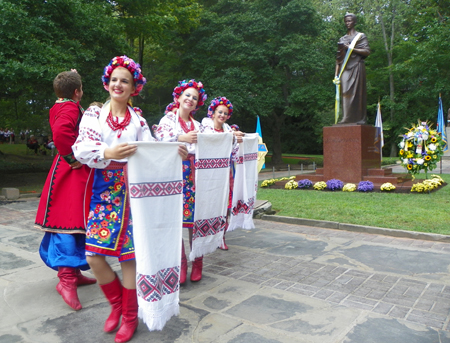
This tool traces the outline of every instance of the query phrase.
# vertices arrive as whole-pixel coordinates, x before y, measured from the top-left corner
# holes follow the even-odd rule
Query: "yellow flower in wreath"
[[[408,164],[407,167],[408,170],[412,170],[412,166],[413,168],[412,164]]]
[[[436,159],[438,157],[435,155],[433,155],[433,159]]]
[[[399,153],[400,155],[404,155],[404,151],[402,148]]]
[[[424,159],[427,161],[430,161],[431,160],[431,156],[427,155],[426,155]]]
[[[437,140],[436,137],[432,137],[431,140],[432,143],[436,143]]]
[[[412,158],[413,156],[414,155],[410,152],[408,152],[407,157],[408,158]]]

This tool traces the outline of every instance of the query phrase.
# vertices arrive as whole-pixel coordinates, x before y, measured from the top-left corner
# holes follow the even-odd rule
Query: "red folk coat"
[[[93,174],[90,168],[85,165],[78,169],[72,169],[69,163],[74,161],[72,147],[78,135],[79,123],[83,112],[79,105],[71,101],[65,101],[56,103],[50,110],[50,116],[49,120],[53,135],[53,139],[58,153],[55,158],[46,180],[41,196],[34,227],[44,231],[69,234],[80,233],[85,233],[85,226],[87,219],[92,191]]]

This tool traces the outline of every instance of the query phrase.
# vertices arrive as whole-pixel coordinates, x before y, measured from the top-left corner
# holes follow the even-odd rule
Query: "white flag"
[[[379,101],[377,108],[377,114],[375,124],[376,129],[377,127],[377,136],[376,140],[377,142],[379,141],[380,143],[380,157],[382,157],[382,149],[381,149],[384,145],[383,130],[382,118],[381,113],[381,108],[380,103]]]
[[[382,118],[381,113],[381,108],[380,103],[378,103],[376,120],[375,123],[375,127],[379,128],[379,132],[377,133],[380,135],[381,147],[385,146],[384,145],[383,130]]]

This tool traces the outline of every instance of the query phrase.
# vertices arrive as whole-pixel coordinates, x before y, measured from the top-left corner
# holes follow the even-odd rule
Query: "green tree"
[[[37,128],[47,122],[48,109],[53,103],[55,98],[52,86],[53,79],[59,72],[73,68],[77,69],[82,77],[85,94],[83,101],[84,104],[105,98],[106,93],[102,90],[100,78],[103,68],[114,55],[130,51],[124,39],[123,29],[118,21],[112,18],[112,6],[106,1],[60,0],[35,1],[31,0],[2,0],[0,4],[2,19],[0,23],[0,73],[1,77],[0,94],[1,122],[18,130],[26,127]]]
[[[427,0],[423,1],[411,1],[411,5],[407,20],[412,23],[409,30],[400,46],[400,50],[404,55],[403,61],[396,67],[396,72],[402,75],[401,96],[404,100],[403,105],[410,118],[412,113],[416,118],[429,119],[435,122],[437,115],[437,100],[440,92],[442,94],[444,105],[450,106],[450,86],[448,81],[450,77],[450,8],[447,1],[436,1]]]
[[[131,46],[137,45],[138,62],[144,66],[144,56],[146,43],[154,46],[156,44],[167,44],[169,40],[173,38],[174,33],[178,34],[187,33],[193,28],[198,25],[198,20],[201,9],[198,3],[192,0],[176,0],[164,1],[142,0],[118,0],[113,2],[115,13],[124,26],[127,37]]]
[[[124,26],[128,44],[132,47],[146,77],[148,82],[140,96],[134,99],[134,103],[142,109],[145,116],[150,124],[159,122],[165,107],[171,100],[172,89],[180,77],[180,58],[184,52],[183,40],[187,37],[192,29],[198,26],[201,7],[196,0],[176,0],[164,1],[142,0],[119,0],[114,2],[114,15]]]
[[[334,54],[330,50],[330,44],[322,33],[326,26],[308,1],[292,0],[275,1],[269,0],[242,1],[238,0],[226,1],[220,0],[204,10],[201,20],[201,25],[191,34],[183,64],[187,67],[186,74],[194,75],[204,82],[209,97],[226,96],[231,100],[235,108],[232,121],[240,120],[250,127],[247,121],[249,117],[254,124],[249,130],[254,132],[257,114],[262,118],[263,132],[270,133],[270,138],[264,137],[273,153],[273,163],[281,163],[282,149],[282,137],[287,119],[296,118],[298,125],[295,140],[311,141],[316,145],[317,126],[322,120],[322,113],[332,109],[332,86],[331,82],[334,65]]]

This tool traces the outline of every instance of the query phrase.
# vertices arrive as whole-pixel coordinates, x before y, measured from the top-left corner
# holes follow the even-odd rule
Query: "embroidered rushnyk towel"
[[[190,255],[190,260],[214,252],[221,243],[225,227],[229,189],[230,158],[232,147],[233,134],[231,133],[202,133],[197,135],[195,167],[195,205],[193,235],[192,249]]]
[[[255,227],[253,221],[253,211],[256,198],[256,194],[258,181],[257,159],[258,155],[258,141],[259,135],[256,133],[252,134],[246,134],[243,138],[243,143],[240,144],[236,166],[235,178],[234,183],[230,223],[227,231],[231,231],[237,228],[248,229],[252,229]]]
[[[133,223],[133,232],[136,260],[136,278],[139,310],[138,314],[150,330],[162,330],[166,322],[174,315],[179,315],[179,277],[181,261],[182,221],[182,161],[178,151],[178,143],[150,142],[132,142],[138,145],[137,152],[128,159],[128,177],[130,204]]]

